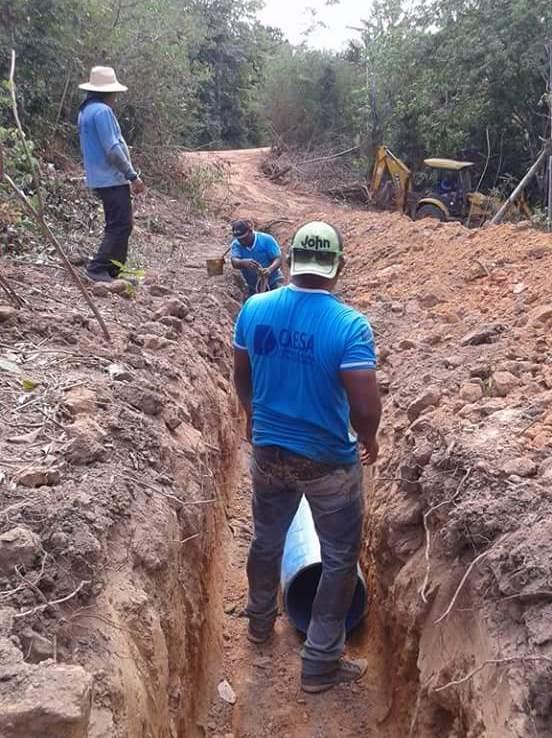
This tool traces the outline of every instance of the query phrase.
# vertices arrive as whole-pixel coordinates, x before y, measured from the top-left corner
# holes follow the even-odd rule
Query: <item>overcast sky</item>
[[[370,0],[341,0],[338,5],[326,6],[326,0],[265,0],[265,7],[259,14],[261,21],[266,24],[282,28],[287,38],[294,43],[299,43],[304,40],[302,33],[312,22],[308,8],[315,8],[318,12],[317,18],[325,23],[327,27],[317,29],[309,38],[309,45],[314,47],[323,48],[340,49],[349,38],[359,38],[359,34],[346,26],[358,26],[362,17],[367,15],[367,10],[370,4]]]

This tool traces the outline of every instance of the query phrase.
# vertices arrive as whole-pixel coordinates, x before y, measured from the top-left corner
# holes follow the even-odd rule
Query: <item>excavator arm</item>
[[[370,183],[368,190],[369,194],[369,201],[381,207],[388,208],[394,208],[403,213],[407,208],[408,193],[411,189],[411,170],[386,147],[382,145],[377,148],[375,160]]]

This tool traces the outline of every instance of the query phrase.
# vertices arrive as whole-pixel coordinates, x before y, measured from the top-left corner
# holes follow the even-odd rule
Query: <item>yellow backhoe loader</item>
[[[426,179],[429,184],[424,191],[418,192],[414,190],[412,173],[408,166],[397,157],[385,145],[377,148],[372,176],[368,189],[368,199],[373,205],[387,209],[394,209],[407,214],[414,219],[430,217],[445,221],[460,221],[467,225],[480,226],[497,212],[502,203],[498,198],[472,191],[471,170],[475,163],[448,159],[434,158],[425,159],[424,163],[427,168]],[[531,213],[526,201],[521,200],[516,204],[518,213],[530,218]]]

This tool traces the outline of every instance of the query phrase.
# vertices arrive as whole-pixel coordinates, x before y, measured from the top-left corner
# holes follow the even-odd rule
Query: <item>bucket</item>
[[[281,566],[281,583],[286,613],[293,624],[299,631],[306,633],[311,617],[312,606],[322,571],[320,545],[307,499],[303,497],[287,534]],[[368,600],[365,578],[357,564],[357,582],[351,606],[346,619],[346,629],[348,633],[358,625],[366,613]]]
[[[224,257],[220,257],[216,258],[206,259],[207,272],[209,276],[219,276],[223,274],[224,262]]]

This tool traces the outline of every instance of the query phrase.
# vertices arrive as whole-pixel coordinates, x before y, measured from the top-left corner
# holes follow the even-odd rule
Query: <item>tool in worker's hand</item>
[[[218,276],[223,274],[225,256],[230,252],[231,246],[229,246],[224,252],[221,257],[211,258],[206,260],[207,271],[209,276]]]

